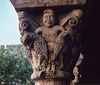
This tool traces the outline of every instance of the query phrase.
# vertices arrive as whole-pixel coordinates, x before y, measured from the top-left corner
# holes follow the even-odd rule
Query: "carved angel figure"
[[[75,63],[76,63],[80,53],[79,32],[79,19],[81,18],[82,12],[81,10],[75,10],[70,13],[63,19],[61,21],[59,25],[55,25],[55,18],[54,11],[51,9],[45,9],[43,13],[43,24],[42,26],[33,19],[31,19],[31,18],[24,15],[28,15],[26,12],[20,13],[18,14],[20,15],[19,17],[20,22],[19,26],[20,32],[22,36],[21,38],[21,42],[23,43],[25,50],[26,55],[28,58],[33,67],[33,71],[32,78],[34,79],[41,78],[39,79],[50,78],[54,78],[69,77],[70,73],[75,65]],[[25,16],[21,16],[21,14],[25,14],[23,15]]]

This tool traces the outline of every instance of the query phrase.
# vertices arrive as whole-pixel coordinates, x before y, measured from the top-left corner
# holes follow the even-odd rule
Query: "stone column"
[[[72,79],[73,81],[73,69],[75,66],[79,58],[80,54],[80,40],[81,18],[83,13],[81,9],[79,8],[74,7],[78,5],[80,6],[85,4],[86,2],[86,0],[10,0],[18,14],[19,18],[19,28],[21,36],[20,40],[24,46],[25,52],[26,55],[32,65],[33,69],[33,73],[31,76],[31,78],[35,81],[35,85],[69,85],[69,83]]]

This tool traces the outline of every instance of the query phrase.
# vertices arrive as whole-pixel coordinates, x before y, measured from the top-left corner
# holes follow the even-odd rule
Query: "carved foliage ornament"
[[[58,79],[63,78],[70,79],[71,74],[74,67],[79,57],[80,53],[80,49],[79,34],[80,29],[79,27],[80,19],[82,15],[82,11],[79,9],[74,10],[71,12],[64,18],[59,22],[59,25],[55,25],[55,20],[54,11],[51,9],[45,9],[43,15],[43,25],[42,25],[33,18],[31,18],[29,14],[26,12],[19,12],[19,22],[20,20],[19,26],[20,34],[22,35],[21,38],[21,42],[23,43],[25,50],[26,55],[32,65],[33,69],[32,79],[36,80],[43,79]]]

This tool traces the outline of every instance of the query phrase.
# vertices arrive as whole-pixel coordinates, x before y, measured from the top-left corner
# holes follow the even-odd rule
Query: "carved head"
[[[47,27],[52,27],[54,25],[55,21],[54,15],[54,11],[50,9],[46,9],[45,11],[44,9],[43,16],[43,25]]]

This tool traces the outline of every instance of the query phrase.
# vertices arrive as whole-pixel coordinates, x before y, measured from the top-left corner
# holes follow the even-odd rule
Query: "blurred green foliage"
[[[32,71],[33,71],[29,61],[28,60],[28,59],[23,56],[21,50],[19,50],[20,46],[18,48],[18,53],[16,54],[17,56],[16,58],[14,55],[10,55],[8,50],[4,46],[0,46],[0,85],[34,85],[34,84],[30,77],[31,77]]]

